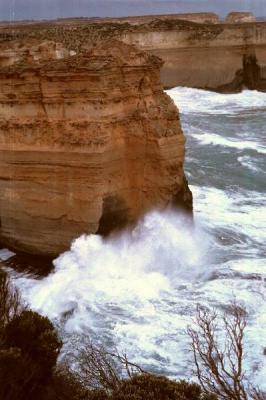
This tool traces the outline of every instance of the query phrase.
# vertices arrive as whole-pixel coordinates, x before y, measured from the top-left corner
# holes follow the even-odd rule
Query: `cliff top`
[[[102,69],[113,68],[118,68],[124,66],[137,67],[150,66],[154,65],[160,67],[163,63],[161,59],[153,55],[138,49],[132,45],[128,45],[120,41],[113,39],[100,42],[95,46],[78,54],[73,55],[65,58],[53,61],[45,64],[44,70],[60,70],[65,69],[69,71],[74,68],[76,70],[91,70],[98,71]]]
[[[164,19],[187,20],[193,22],[195,21],[199,23],[202,22],[219,23],[220,19],[218,15],[212,12],[199,12],[195,13],[186,13],[164,14],[142,15],[137,16],[117,17],[78,17],[60,18],[53,20],[24,20],[11,22],[9,21],[0,21],[0,27],[9,26],[19,26],[37,24],[43,24],[52,23],[58,25],[64,25],[68,24],[73,26],[74,25],[101,23],[128,23],[132,25],[136,25],[141,24],[148,23],[156,19],[164,20]]]
[[[167,14],[152,15],[132,16],[116,18],[112,17],[104,18],[97,18],[91,19],[92,22],[101,23],[105,22],[120,23],[128,23],[132,25],[137,25],[146,24],[158,19],[163,20],[183,20],[200,23],[210,23],[214,24],[220,22],[219,16],[217,14],[210,12],[200,12],[196,13],[189,13]],[[64,20],[58,20],[58,23],[66,21]]]
[[[167,31],[183,31],[190,32],[196,37],[207,37],[214,38],[226,29],[250,29],[251,26],[261,27],[266,27],[266,22],[260,22],[246,23],[247,21],[242,19],[240,22],[235,19],[232,24],[229,20],[224,23],[199,23],[180,19],[154,18],[150,21],[135,25],[121,19],[120,22],[112,22],[106,19],[95,21],[85,19],[63,20],[58,23],[58,21],[52,21],[28,23],[21,23],[8,25],[4,24],[0,25],[0,43],[7,43],[12,40],[32,40],[36,39],[40,41],[49,40],[62,43],[67,48],[75,51],[79,51],[85,46],[92,46],[96,41],[115,38],[119,38],[128,33]]]
[[[117,68],[128,66],[137,68],[138,67],[152,66],[161,67],[163,63],[161,59],[153,55],[138,49],[132,45],[129,45],[114,39],[99,42],[95,45],[87,49],[84,48],[80,53],[70,52],[63,48],[61,44],[53,41],[45,41],[40,43],[36,40],[31,40],[30,44],[21,42],[14,42],[12,47],[2,46],[2,49],[8,51],[6,56],[10,62],[1,64],[1,56],[4,60],[5,53],[3,50],[0,58],[0,72],[7,73],[20,72],[32,69],[39,69],[43,71],[60,70],[60,71],[83,70],[98,71],[102,69]],[[16,55],[12,58],[13,52]]]
[[[106,22],[100,23],[91,23],[87,24],[83,22],[80,24],[75,24],[67,23],[58,25],[55,21],[12,25],[2,25],[0,28],[0,42],[7,42],[11,40],[30,40],[34,39],[41,40],[51,40],[63,43],[68,48],[78,51],[85,45],[91,45],[100,40],[111,39],[119,36],[124,33],[135,32],[144,32],[160,30],[195,30],[199,31],[209,26],[213,29],[219,29],[219,25],[212,24],[208,25],[200,24],[193,22],[181,20],[167,20],[155,19],[149,23],[145,23],[140,25],[132,25],[127,22],[123,23]]]

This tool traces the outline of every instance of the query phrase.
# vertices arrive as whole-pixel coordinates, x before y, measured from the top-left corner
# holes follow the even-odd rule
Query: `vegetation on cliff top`
[[[172,19],[163,20],[161,19],[155,19],[154,21],[134,26],[126,22],[124,23],[107,22],[103,23],[92,23],[76,25],[67,24],[65,25],[58,25],[52,22],[20,25],[12,27],[3,27],[0,30],[0,42],[7,42],[13,40],[36,39],[42,41],[47,40],[51,40],[63,43],[68,48],[79,52],[84,45],[87,47],[100,40],[112,39],[116,38],[119,39],[123,34],[154,31],[189,31],[198,38],[207,34],[209,39],[214,38],[224,30],[223,26],[219,24],[199,24],[194,22]]]

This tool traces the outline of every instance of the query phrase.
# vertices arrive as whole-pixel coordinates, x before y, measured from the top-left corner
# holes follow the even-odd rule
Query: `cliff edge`
[[[164,92],[160,80],[160,69],[163,63],[159,58],[117,41],[104,41],[85,51],[77,53],[51,40],[27,39],[1,43],[0,76],[0,239],[2,243],[17,249],[35,254],[56,255],[69,247],[71,240],[83,233],[96,233],[107,234],[115,228],[133,222],[148,210],[155,207],[161,209],[173,205],[180,206],[191,213],[192,199],[183,171],[185,139],[180,126],[178,111],[173,102]]]

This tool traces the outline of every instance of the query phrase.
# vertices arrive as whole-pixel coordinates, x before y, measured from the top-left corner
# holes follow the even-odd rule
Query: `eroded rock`
[[[5,61],[0,70],[0,192],[0,239],[5,244],[24,251],[37,254],[56,255],[69,247],[71,240],[83,233],[98,233],[106,234],[117,227],[133,222],[148,210],[155,207],[161,209],[177,203],[179,207],[191,210],[192,200],[183,172],[185,140],[180,125],[178,111],[173,102],[164,92],[160,80],[160,71],[162,60],[116,40],[99,43],[92,49],[75,55],[60,44],[49,41],[28,43],[24,40],[19,45],[17,41],[9,42],[9,57],[5,52]]]

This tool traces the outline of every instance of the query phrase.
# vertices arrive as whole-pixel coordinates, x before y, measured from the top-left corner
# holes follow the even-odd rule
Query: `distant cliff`
[[[225,20],[225,23],[252,23],[256,22],[256,18],[254,14],[250,12],[232,12],[228,14]]]
[[[7,39],[1,43],[0,81],[0,240],[8,246],[35,254],[56,255],[69,247],[71,240],[83,233],[97,233],[106,234],[118,227],[133,222],[145,212],[154,207],[161,209],[173,205],[183,208],[191,213],[192,199],[183,171],[185,141],[180,125],[178,112],[172,100],[164,93],[160,80],[161,59],[140,51],[131,46],[115,41],[103,41],[87,51],[75,52],[54,41],[42,41],[32,38],[12,40]]]
[[[164,62],[161,72],[161,79],[165,88],[177,86],[184,86],[200,88],[222,92],[238,92],[245,88],[266,91],[266,22],[253,22],[255,17],[248,13],[230,13],[227,19],[227,23],[220,23],[215,14],[207,13],[185,15],[132,17],[117,19],[75,19],[6,26],[0,27],[0,41],[15,40],[20,40],[24,37],[41,40],[48,39],[63,43],[70,50],[78,52],[85,48],[89,48],[99,40],[116,38],[160,57]]]
[[[219,24],[202,24],[184,23],[173,21],[156,21],[133,31],[122,33],[121,39],[130,44],[135,44],[140,48],[158,56],[164,60],[161,76],[162,81],[165,87],[185,86],[213,90],[220,92],[238,92],[245,88],[266,91],[266,23],[241,23]]]
[[[94,22],[103,23],[128,23],[131,25],[136,25],[147,24],[153,21],[158,20],[180,20],[200,23],[204,23],[215,24],[220,22],[219,16],[217,14],[210,12],[200,12],[196,13],[186,13],[174,14],[152,15],[134,16],[115,18],[97,18],[92,21]]]

